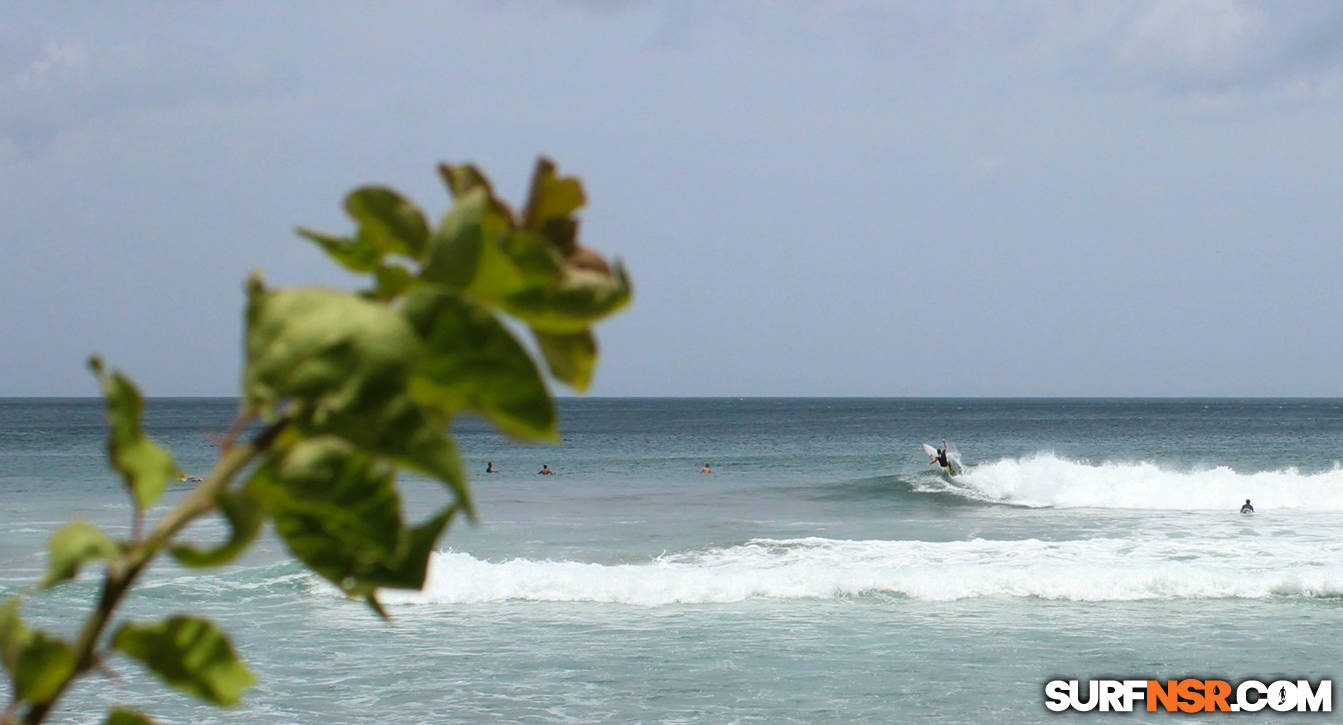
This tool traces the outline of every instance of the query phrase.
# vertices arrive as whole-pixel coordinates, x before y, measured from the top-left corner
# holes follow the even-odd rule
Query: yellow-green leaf
[[[43,588],[48,588],[58,583],[74,578],[83,564],[90,561],[102,559],[113,559],[121,555],[117,545],[98,528],[89,523],[76,521],[67,525],[52,535],[49,545],[50,557],[47,572],[42,582]]]
[[[581,392],[586,390],[590,382],[597,358],[596,342],[589,331],[567,334],[555,334],[533,329],[534,335],[554,377]]]
[[[430,239],[420,279],[455,289],[471,289],[486,297],[501,296],[525,283],[521,273],[511,265],[499,246],[500,240],[510,232],[511,224],[484,187],[478,187],[464,194],[444,217]]]
[[[454,197],[460,199],[468,193],[476,189],[483,189],[487,196],[493,196],[492,186],[488,179],[480,169],[473,164],[452,165],[448,164],[440,164],[437,168],[440,175]]]
[[[572,236],[573,222],[569,219],[575,211],[584,205],[586,198],[580,181],[573,177],[561,177],[556,174],[556,166],[549,160],[541,157],[537,163],[533,176],[528,200],[523,212],[523,227],[537,231],[548,231],[548,225],[559,223],[554,232],[546,234],[560,246],[560,252],[566,256],[572,251]]]
[[[254,290],[250,296],[247,320],[247,355],[243,389],[250,405],[261,407],[285,398],[297,398],[335,411],[345,408],[374,391],[402,389],[420,354],[418,340],[405,321],[388,306],[334,290],[308,288],[278,291]]]
[[[143,410],[143,400],[136,386],[127,378],[117,371],[105,375],[101,360],[95,357],[90,359],[90,368],[101,378],[109,424],[108,453],[111,464],[121,475],[127,487],[141,508],[147,508],[157,501],[169,481],[177,476],[179,471],[170,454],[156,444],[141,430],[140,423]]]
[[[421,258],[426,246],[428,230],[424,217],[417,206],[392,189],[372,186],[359,188],[347,195],[345,205],[347,212],[359,223],[359,238],[367,239],[378,252],[400,254],[416,259]]]
[[[382,256],[370,239],[364,237],[352,238],[335,236],[299,227],[297,234],[317,244],[332,258],[350,270],[357,272],[368,272],[378,268]]]
[[[153,721],[139,712],[120,708],[110,711],[107,718],[104,722],[104,725],[153,725]]]
[[[571,266],[551,285],[529,287],[507,296],[500,305],[508,312],[520,318],[537,330],[558,334],[569,334],[583,332],[593,323],[619,310],[629,302],[632,292],[627,275],[622,264],[617,261],[613,275]]]
[[[22,622],[19,611],[22,601],[17,598],[12,598],[0,607],[0,658],[11,676],[15,699],[33,703],[45,703],[51,700],[75,670],[75,650],[63,641],[39,631],[30,631]]]
[[[393,265],[382,265],[374,273],[375,286],[373,292],[375,298],[381,300],[390,300],[402,294],[412,287],[415,281],[413,274],[401,266]]]

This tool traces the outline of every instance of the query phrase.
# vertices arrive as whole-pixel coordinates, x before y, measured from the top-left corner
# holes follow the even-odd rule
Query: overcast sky
[[[293,226],[348,232],[340,199],[359,183],[387,183],[413,196],[434,220],[449,204],[432,168],[439,161],[477,161],[515,204],[540,153],[584,180],[590,202],[583,213],[585,242],[628,263],[636,288],[633,306],[598,329],[602,352],[594,395],[1229,395],[1343,396],[1343,4],[1331,2],[635,2],[5,3],[0,24],[0,395],[95,395],[83,360],[95,351],[132,375],[149,395],[235,395],[238,385],[244,277],[259,267],[273,284],[350,284]]]

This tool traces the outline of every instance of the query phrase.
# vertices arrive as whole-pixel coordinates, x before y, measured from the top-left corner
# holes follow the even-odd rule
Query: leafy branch
[[[221,456],[204,479],[146,531],[145,517],[180,471],[172,456],[140,428],[144,402],[135,384],[94,357],[89,365],[101,382],[109,425],[107,455],[131,499],[131,534],[116,540],[88,522],[74,521],[51,536],[47,572],[39,582],[0,605],[0,657],[11,678],[12,695],[0,723],[42,723],[76,679],[104,670],[114,653],[137,660],[167,684],[218,705],[233,705],[255,680],[222,632],[206,619],[177,613],[153,623],[113,622],[118,607],[146,567],[165,551],[184,567],[214,567],[230,562],[249,546],[268,519],[291,553],[316,573],[386,617],[376,595],[381,588],[420,589],[435,542],[458,514],[474,516],[465,474],[447,427],[461,411],[480,415],[519,440],[557,440],[554,405],[539,366],[500,318],[507,316],[529,329],[551,377],[582,392],[589,384],[598,352],[590,325],[628,304],[632,289],[625,271],[578,243],[575,213],[586,201],[578,179],[558,175],[552,162],[537,162],[527,202],[518,214],[497,198],[483,172],[471,165],[442,165],[437,169],[456,202],[433,228],[414,204],[387,187],[360,187],[346,196],[345,208],[357,227],[348,237],[299,229],[344,268],[368,278],[368,287],[355,293],[319,288],[270,289],[256,273],[247,283],[245,355],[240,413],[221,443]],[[26,600],[75,579],[81,567],[103,565],[101,592],[73,642],[25,626],[20,613]],[[426,521],[412,526],[403,519],[396,475],[403,469],[426,474],[445,485],[450,501]],[[183,527],[215,510],[228,522],[228,539],[206,549],[176,540]],[[141,713],[118,708],[106,720],[115,725],[149,723]],[[245,430],[258,430],[246,442],[237,440]]]

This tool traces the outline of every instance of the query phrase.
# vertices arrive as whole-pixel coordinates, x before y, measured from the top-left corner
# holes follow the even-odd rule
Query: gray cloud
[[[1153,2],[1118,19],[1112,32],[1100,36],[1094,48],[1120,83],[1151,86],[1175,94],[1226,94],[1251,92],[1332,94],[1336,90],[1343,59],[1343,46],[1337,40],[1343,27],[1343,9],[1335,4],[1220,2],[1188,0],[1181,2]]]
[[[804,48],[824,37],[831,46],[858,43],[878,58],[944,69],[978,63],[978,73],[1031,72],[1099,90],[1149,89],[1177,96],[1211,96],[1273,92],[1293,98],[1336,93],[1343,69],[1343,6],[1328,1],[1272,2],[1261,0],[1146,0],[1134,3],[1109,3],[1084,0],[993,3],[980,0],[950,0],[941,3],[845,0],[823,3],[781,2],[749,4],[670,0],[637,4],[620,0],[573,0],[562,5],[604,15],[644,13],[658,18],[648,42],[678,48],[711,41],[705,30],[722,28]],[[993,66],[979,64],[984,57],[994,58]]]
[[[286,87],[287,76],[250,51],[228,49],[182,41],[167,34],[150,38],[117,37],[83,40],[51,33],[39,42],[29,41],[22,52],[15,51],[5,56],[0,94],[0,147],[10,148],[10,156],[42,154],[59,135],[92,123],[116,119],[120,116],[205,102],[226,103],[279,93]]]

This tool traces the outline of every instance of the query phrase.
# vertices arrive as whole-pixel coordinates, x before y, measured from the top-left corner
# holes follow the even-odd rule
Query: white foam
[[[1080,507],[1171,510],[1213,510],[1236,511],[1244,500],[1250,498],[1257,510],[1304,509],[1315,511],[1343,511],[1343,468],[1306,475],[1293,468],[1243,474],[1225,466],[1201,470],[1181,471],[1164,468],[1150,462],[1093,464],[1062,459],[1048,452],[1020,459],[1005,459],[972,467],[956,479],[955,491],[970,498],[1037,507],[1075,508]]]
[[[1275,596],[1343,596],[1343,544],[1333,537],[1262,540],[1251,546],[1227,546],[1224,540],[1101,538],[1055,542],[1035,540],[930,542],[918,541],[846,541],[814,538],[783,540],[757,539],[738,546],[658,557],[648,562],[612,565],[569,561],[511,560],[491,563],[460,552],[437,553],[431,560],[429,577],[423,592],[384,591],[379,595],[387,604],[476,603],[510,601],[619,603],[645,606],[736,602],[756,598],[783,599],[823,599],[883,594],[937,602],[979,597],[1028,597],[1080,601],[1194,598],[1265,598]]]

